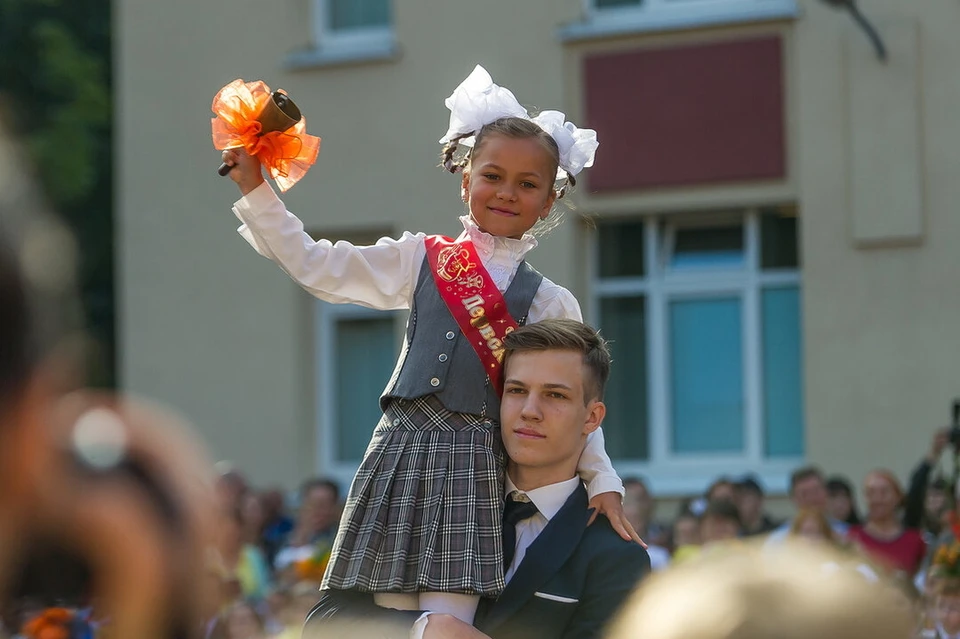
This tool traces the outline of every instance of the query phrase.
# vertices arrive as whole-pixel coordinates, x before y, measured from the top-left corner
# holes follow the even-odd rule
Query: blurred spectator
[[[911,578],[920,567],[926,554],[926,545],[918,528],[908,525],[908,518],[901,513],[904,502],[904,493],[897,478],[888,470],[879,469],[869,472],[864,481],[864,492],[867,505],[866,522],[862,525],[855,525],[850,528],[849,537],[881,564],[892,570],[902,572]],[[916,522],[919,518],[914,514],[912,518]]]
[[[728,541],[738,538],[741,532],[741,523],[736,505],[731,501],[724,499],[717,499],[709,502],[700,520],[700,538],[702,546]]]
[[[910,513],[911,522],[920,528],[928,545],[931,550],[942,543],[951,541],[954,537],[950,529],[950,520],[954,518],[951,512],[950,495],[950,488],[947,482],[941,477],[931,482],[930,478],[939,461],[949,445],[949,429],[939,429],[934,433],[928,450],[912,472],[908,489],[905,510]]]
[[[850,481],[844,477],[836,475],[829,478],[826,483],[828,496],[827,513],[835,520],[850,525],[860,524],[861,520],[857,511],[855,495]]]
[[[790,497],[797,511],[806,509],[818,511],[827,515],[831,527],[836,535],[841,538],[845,538],[848,528],[847,524],[829,517],[829,512],[827,508],[828,496],[823,475],[820,470],[812,466],[798,468],[792,473],[790,481]],[[772,532],[769,537],[771,542],[778,542],[786,538],[790,530],[791,522],[788,521]]]
[[[5,186],[0,192],[0,511],[0,612],[12,633],[24,622],[44,627],[35,634],[45,637],[69,637],[70,629],[92,624],[92,618],[109,619],[108,635],[144,639],[193,639],[199,635],[209,597],[202,574],[204,552],[213,541],[215,504],[210,469],[199,443],[175,417],[147,404],[76,389],[83,387],[83,352],[77,349],[79,324],[74,286],[76,246],[65,228],[46,212],[23,170],[28,165],[16,155],[0,130],[0,160]]]
[[[801,509],[794,517],[790,523],[790,537],[797,540],[818,545],[823,545],[834,548],[840,548],[843,544],[843,540],[836,535],[826,515],[822,510],[814,509]]]
[[[675,520],[673,528],[673,562],[685,561],[698,553],[701,541],[700,532],[700,518],[688,509],[683,509]]]
[[[640,477],[630,477],[623,480],[624,490],[623,505],[624,513],[639,535],[649,545],[664,547],[669,544],[669,529],[655,522],[654,517],[655,503],[646,484]]]
[[[749,536],[767,533],[777,528],[779,524],[772,519],[764,511],[764,491],[758,479],[748,474],[740,480],[736,486],[735,501],[741,520],[743,535]]]
[[[222,575],[224,582],[236,582],[239,586],[239,592],[243,597],[255,599],[265,598],[271,581],[269,568],[259,547],[244,542],[242,514],[237,509],[224,514],[221,526],[221,538],[219,546]]]
[[[319,555],[328,555],[336,536],[340,513],[339,488],[336,483],[327,479],[316,478],[306,481],[301,487],[300,494],[301,504],[297,520],[285,546],[279,551],[275,560],[276,571],[283,573],[284,582],[291,583],[303,579],[306,575],[291,573],[291,569],[295,570],[298,564],[306,562]]]
[[[244,496],[249,492],[249,486],[243,474],[226,462],[219,462],[215,465],[219,474],[215,485],[216,493],[221,505],[221,509],[225,512],[229,512],[242,509]]]
[[[284,497],[282,491],[275,489],[265,491],[261,495],[261,504],[263,509],[264,523],[264,528],[262,536],[264,551],[269,564],[273,566],[277,554],[285,543],[294,526],[293,519],[286,514]]]
[[[687,509],[697,517],[701,517],[704,513],[709,502],[714,501],[727,501],[734,503],[736,499],[736,485],[732,480],[725,476],[721,476],[712,482],[708,487],[703,495],[692,499],[688,502],[681,506],[681,510]]]
[[[677,568],[651,576],[633,595],[607,634],[607,639],[755,639],[849,639],[856,637],[875,639],[906,639],[915,628],[909,600],[889,582],[865,575],[847,557],[824,548],[789,543],[763,549],[746,544],[725,553],[708,553]]]
[[[263,534],[265,526],[265,515],[261,496],[255,492],[251,491],[245,494],[241,500],[241,513],[243,525],[243,530],[242,535],[244,543],[256,546],[263,550]]]
[[[939,639],[953,639],[960,636],[960,582],[954,579],[950,579],[942,582],[936,595],[935,614],[933,628],[933,636]]]
[[[707,502],[724,500],[733,503],[736,497],[736,485],[732,480],[727,477],[720,477],[709,486],[704,496]]]
[[[937,575],[932,573],[922,583],[920,607],[920,621],[919,625],[921,637],[933,638],[937,636],[937,626],[938,622],[937,607],[937,600],[943,580]]]
[[[921,530],[928,545],[933,544],[936,539],[944,530],[951,509],[949,484],[944,478],[938,477],[928,485],[924,499],[924,511],[921,521]]]

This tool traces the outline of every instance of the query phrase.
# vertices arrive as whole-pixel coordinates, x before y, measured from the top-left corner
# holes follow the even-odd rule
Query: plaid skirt
[[[499,425],[491,420],[447,410],[434,395],[416,399],[392,401],[377,426],[350,489],[322,587],[388,593],[442,592],[497,596],[505,586],[502,556],[501,522],[503,503],[504,458]]]

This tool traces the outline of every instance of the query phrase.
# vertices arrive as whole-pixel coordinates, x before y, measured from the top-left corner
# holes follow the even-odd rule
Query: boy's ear
[[[583,435],[588,435],[599,428],[605,416],[606,410],[605,404],[599,400],[592,400],[587,408],[587,415],[584,424]]]

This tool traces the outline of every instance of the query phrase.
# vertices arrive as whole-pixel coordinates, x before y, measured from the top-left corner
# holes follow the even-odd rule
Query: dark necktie
[[[505,502],[502,530],[502,536],[504,552],[504,572],[508,570],[515,554],[517,537],[516,532],[516,524],[537,514],[538,510],[534,503],[525,495],[514,490],[507,498]]]

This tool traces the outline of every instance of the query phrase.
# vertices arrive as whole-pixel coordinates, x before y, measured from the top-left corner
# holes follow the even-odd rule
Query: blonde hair
[[[819,530],[826,540],[836,543],[840,542],[825,514],[821,510],[815,509],[805,508],[799,510],[793,519],[791,523],[789,531],[791,535],[799,535],[803,525],[807,520],[812,520],[816,522]]]
[[[893,472],[884,468],[876,468],[867,473],[864,479],[863,485],[865,490],[868,479],[872,477],[877,477],[886,481],[893,490],[897,497],[898,505],[902,505],[905,496],[903,488],[899,480]]]
[[[830,550],[805,544],[787,541],[774,547],[752,544],[722,553],[710,553],[651,577],[631,597],[607,634],[608,639],[765,639],[772,637],[780,639],[847,639],[858,636],[874,639],[907,639],[915,626],[906,597],[890,582],[865,575],[849,557]]]

